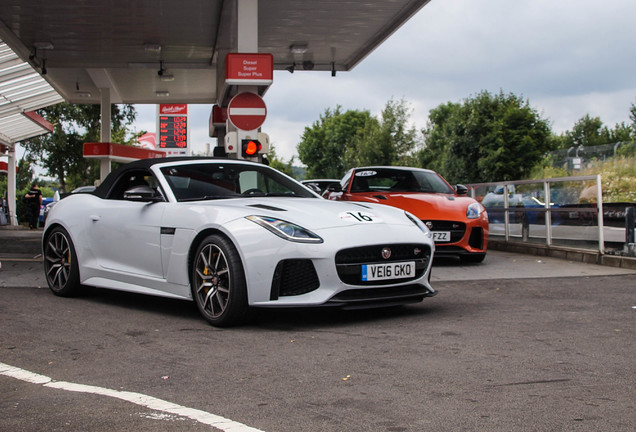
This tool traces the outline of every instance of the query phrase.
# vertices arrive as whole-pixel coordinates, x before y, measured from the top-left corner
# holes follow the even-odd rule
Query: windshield
[[[265,166],[246,164],[216,162],[212,163],[188,164],[164,167],[161,170],[171,189],[178,201],[189,201],[246,197],[280,196],[287,197],[316,197],[303,186],[291,180],[274,169]]]
[[[351,187],[350,192],[354,193],[359,192],[413,192],[455,194],[454,190],[435,172],[384,168],[370,168],[358,170],[354,174]]]

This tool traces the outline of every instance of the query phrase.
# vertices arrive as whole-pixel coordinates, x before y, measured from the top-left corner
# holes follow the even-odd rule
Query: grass
[[[627,202],[636,203],[636,157],[633,156],[629,157],[619,157],[608,159],[604,161],[592,160],[580,171],[579,175],[601,175],[601,184],[604,202]]]

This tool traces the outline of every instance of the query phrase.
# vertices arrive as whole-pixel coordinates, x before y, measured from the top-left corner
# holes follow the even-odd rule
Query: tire
[[[192,263],[191,280],[192,295],[199,311],[206,321],[215,326],[224,327],[241,324],[246,320],[248,311],[247,290],[244,272],[240,257],[234,245],[225,237],[218,235],[210,235],[204,239],[198,247]]]
[[[486,256],[486,253],[482,253],[484,254],[480,254],[462,255],[461,258],[462,262],[467,263],[472,263],[476,264],[481,263],[483,262]]]
[[[77,295],[81,288],[79,273],[79,265],[73,243],[67,231],[61,227],[55,227],[45,239],[43,260],[46,279],[50,289],[56,295],[64,297],[69,297]]]

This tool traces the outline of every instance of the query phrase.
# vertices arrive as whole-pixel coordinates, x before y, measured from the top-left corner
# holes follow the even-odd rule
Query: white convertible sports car
[[[82,285],[194,300],[203,317],[214,326],[236,325],[244,320],[250,307],[336,306],[354,308],[413,303],[436,294],[429,282],[434,246],[430,232],[417,218],[402,210],[383,205],[326,201],[289,177],[265,165],[237,160],[182,157],[136,161],[114,170],[93,193],[71,194],[53,207],[47,219],[43,237],[44,268],[50,289],[59,296],[71,296],[81,291]]]

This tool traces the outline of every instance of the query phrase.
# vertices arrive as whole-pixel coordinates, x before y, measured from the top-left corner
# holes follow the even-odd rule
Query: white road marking
[[[52,378],[2,363],[0,363],[0,374],[34,384],[40,384],[47,387],[76,392],[87,393],[115,398],[139,405],[157,411],[173,414],[191,419],[203,424],[207,424],[225,432],[264,432],[246,425],[200,410],[186,407],[139,393],[114,390],[100,387],[53,380]]]

